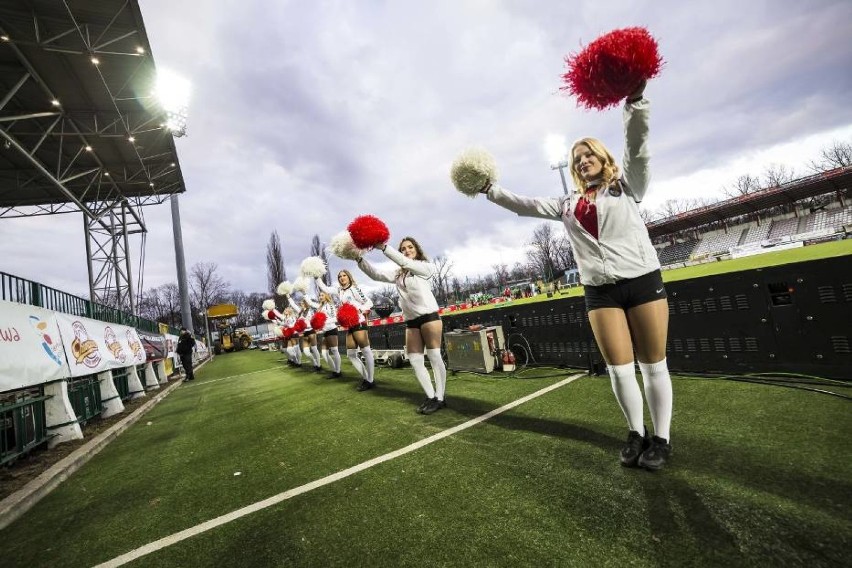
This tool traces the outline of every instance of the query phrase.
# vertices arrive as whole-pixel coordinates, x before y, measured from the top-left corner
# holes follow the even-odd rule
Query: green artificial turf
[[[676,377],[672,464],[656,474],[621,467],[616,456],[626,431],[607,379],[584,377],[447,438],[143,557],[134,566],[776,566],[836,566],[845,563],[852,533],[852,451],[846,441],[851,424],[849,401],[816,393],[755,384]],[[448,378],[448,408],[428,417],[413,412],[423,397],[410,369],[377,369],[378,388],[358,394],[352,367],[344,365],[345,380],[326,380],[323,375],[286,367],[278,354],[254,351],[221,355],[199,372],[195,382],[180,387],[14,524],[1,532],[3,566],[92,566],[160,538],[424,439],[563,379],[574,370],[529,369],[517,377],[461,373]]]

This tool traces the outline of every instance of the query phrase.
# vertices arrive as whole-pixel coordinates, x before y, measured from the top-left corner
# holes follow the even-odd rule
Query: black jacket
[[[195,341],[191,333],[187,332],[181,334],[179,338],[177,346],[176,351],[179,355],[186,355],[191,354],[195,346]]]

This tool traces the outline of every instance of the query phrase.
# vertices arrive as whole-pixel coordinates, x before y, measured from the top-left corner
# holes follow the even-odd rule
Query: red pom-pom
[[[358,248],[365,249],[373,247],[387,242],[389,238],[389,231],[385,223],[375,216],[367,215],[356,217],[347,227],[353,241]]]
[[[289,339],[293,336],[294,332],[293,328],[289,327],[285,327],[283,331],[283,335],[285,339]]]
[[[318,331],[323,329],[325,325],[327,319],[327,315],[323,312],[316,312],[310,320],[310,324],[311,328]]]
[[[267,318],[268,320],[273,321],[277,319],[276,315],[274,310],[269,310],[267,313]]]
[[[303,318],[298,318],[293,327],[293,329],[297,332],[301,333],[302,332],[307,328],[307,324]]]
[[[653,78],[660,73],[663,61],[658,52],[658,43],[644,27],[632,27],[612,31],[596,39],[578,54],[572,54],[565,58],[568,70],[562,77],[565,84],[561,89],[577,97],[578,106],[583,106],[588,109],[602,110],[615,105],[635,91],[643,81]]]
[[[356,307],[349,303],[343,303],[337,311],[337,321],[342,327],[349,328],[357,326],[360,319],[360,315]]]

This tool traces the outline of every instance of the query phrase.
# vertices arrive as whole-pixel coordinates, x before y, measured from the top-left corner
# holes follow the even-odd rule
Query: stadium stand
[[[754,225],[750,227],[745,235],[745,237],[740,244],[746,244],[760,242],[767,238],[772,225],[770,221],[766,220],[760,225]]]
[[[792,235],[798,232],[797,230],[799,222],[799,218],[795,217],[779,220],[772,223],[767,239],[772,240],[779,239],[783,237]]]
[[[733,247],[739,244],[742,235],[744,230],[742,226],[732,228],[726,233],[722,232],[708,235],[703,237],[691,256],[696,257],[700,257],[704,255],[711,255],[721,253],[727,253]]]
[[[658,255],[661,265],[665,266],[671,264],[684,261],[689,258],[699,241],[696,238],[685,241],[672,244],[663,248],[658,251]]]

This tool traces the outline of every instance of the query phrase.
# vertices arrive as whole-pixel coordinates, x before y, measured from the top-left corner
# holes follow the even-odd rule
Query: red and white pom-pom
[[[292,286],[292,292],[299,292],[306,293],[308,289],[309,283],[308,279],[301,277],[296,278]]]
[[[568,70],[562,77],[565,85],[560,89],[576,96],[578,105],[590,109],[602,110],[615,105],[635,91],[642,82],[659,75],[664,62],[658,51],[658,43],[644,27],[631,27],[612,31],[596,39],[577,54],[571,54],[565,58]]]
[[[342,231],[333,237],[330,242],[328,248],[331,253],[340,258],[348,260],[356,260],[362,256],[364,251],[358,248],[353,241],[349,231]]]
[[[310,320],[310,325],[312,329],[317,330],[322,330],[325,325],[327,319],[327,315],[323,312],[316,312]]]
[[[327,271],[324,260],[318,256],[311,256],[303,260],[300,266],[300,274],[309,278],[319,278],[325,275]]]
[[[275,321],[277,320],[279,315],[276,310],[268,310],[266,313],[266,319],[270,321]]]
[[[300,333],[306,330],[307,328],[307,322],[302,318],[298,318],[293,327],[295,331]]]
[[[288,281],[283,281],[277,286],[276,291],[279,295],[289,295],[293,289],[293,285]]]
[[[452,164],[450,175],[452,183],[459,192],[469,197],[476,197],[487,183],[493,183],[497,178],[497,171],[496,162],[491,154],[480,148],[469,148],[461,153]]]
[[[363,249],[374,247],[387,242],[390,236],[389,231],[385,223],[375,216],[369,215],[364,215],[356,218],[349,224],[347,228],[356,247]]]
[[[294,335],[294,331],[292,327],[285,327],[283,330],[283,335],[285,339],[289,339],[290,338]]]
[[[345,303],[340,306],[337,312],[337,321],[343,328],[349,328],[357,326],[360,320],[360,315],[357,308],[353,304]]]
[[[262,306],[263,310],[267,311],[272,310],[276,308],[275,301],[272,299],[266,299],[262,304]]]

